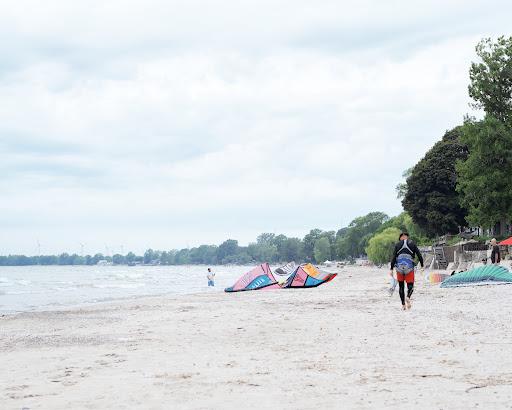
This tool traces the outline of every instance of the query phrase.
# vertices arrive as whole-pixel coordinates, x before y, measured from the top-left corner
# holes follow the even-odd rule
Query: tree
[[[265,241],[261,241],[258,243],[251,243],[247,248],[246,253],[254,260],[261,262],[272,262],[277,261],[278,257],[277,247],[271,243]]]
[[[315,242],[314,249],[314,255],[316,262],[321,263],[322,263],[329,259],[329,258],[331,254],[331,245],[327,237],[321,237]]]
[[[115,254],[112,256],[112,260],[113,264],[124,264],[125,262],[125,257],[123,255],[119,254]]]
[[[422,229],[413,221],[411,216],[407,212],[403,212],[396,216],[391,218],[387,221],[377,230],[376,234],[378,234],[389,228],[394,228],[398,229],[402,232],[408,232],[412,240],[419,244],[428,244],[430,241],[428,237]]]
[[[469,148],[461,141],[462,127],[458,127],[450,131],[446,132],[441,141],[437,142],[413,168],[407,179],[405,193],[402,202],[404,208],[412,218],[414,222],[430,236],[441,235],[447,233],[458,233],[461,227],[466,225],[465,218],[468,212],[460,204],[460,196],[456,189],[457,179],[456,162],[467,158]]]
[[[405,182],[400,182],[395,188],[395,190],[397,194],[397,199],[401,199],[404,198],[407,192],[407,183]],[[406,170],[402,173],[402,177],[406,179],[409,178],[412,172],[413,168],[411,167]]]
[[[275,236],[275,234],[273,233],[261,233],[257,238],[257,243],[260,244],[274,244]]]
[[[217,253],[217,258],[219,262],[224,263],[230,263],[229,261],[237,254],[238,250],[238,241],[236,240],[228,239],[221,244],[218,248]],[[227,262],[224,262],[225,258]]]
[[[152,249],[148,249],[144,254],[144,264],[148,264],[152,262],[155,258],[155,253]]]
[[[467,144],[470,153],[467,159],[456,166],[459,175],[457,189],[462,195],[462,202],[469,210],[468,221],[475,226],[491,227],[502,220],[509,221],[512,215],[512,130],[510,126],[488,114],[484,120],[478,122],[468,118],[464,126],[463,141]]]
[[[506,38],[502,36],[494,42],[489,38],[483,39],[476,47],[476,52],[482,61],[471,63],[470,76],[469,95],[475,101],[473,105],[478,108],[483,108],[485,112],[500,121],[506,122],[510,120],[512,113],[512,37]]]
[[[383,264],[391,261],[392,254],[394,245],[397,241],[401,231],[400,229],[393,227],[389,227],[372,237],[369,241],[366,250],[369,260],[376,264]]]
[[[285,251],[285,247],[287,243],[288,239],[285,235],[281,234],[279,235],[278,235],[273,239],[273,243],[276,247],[277,252],[276,259],[278,261],[286,261],[287,259],[284,255]]]
[[[469,209],[468,221],[475,225],[490,227],[503,220],[508,221],[512,216],[512,68],[512,38],[501,37],[495,42],[488,38],[481,41],[475,49],[481,61],[471,64],[469,93],[476,107],[483,108],[486,114],[481,122],[468,117],[464,123],[462,141],[468,145],[469,155],[466,160],[457,165],[457,170],[459,175],[457,189],[462,195],[462,203]]]
[[[176,252],[174,259],[174,263],[177,265],[185,265],[190,263],[190,259],[189,250],[185,248],[180,250]]]
[[[356,258],[364,254],[368,241],[373,235],[389,217],[385,213],[379,212],[372,212],[364,216],[356,218],[351,222],[346,231],[344,236],[338,236],[336,243],[339,258]]]
[[[98,253],[94,255],[89,261],[92,265],[96,265],[98,262],[98,261],[106,259],[102,253]]]
[[[287,238],[283,245],[281,250],[280,257],[281,261],[285,261],[287,262],[291,261],[300,262],[303,260],[304,255],[303,251],[304,247],[302,241],[298,238]]]
[[[321,237],[327,238],[330,244],[330,254],[328,259],[334,260],[337,256],[336,243],[336,235],[335,231],[326,231],[322,232]]]
[[[127,263],[133,263],[135,260],[136,256],[133,252],[129,252],[126,256],[125,259]]]
[[[71,258],[69,254],[67,253],[61,253],[63,254],[59,255],[59,259],[58,264],[61,265],[70,265],[71,263]]]
[[[312,229],[304,238],[303,240],[304,244],[304,249],[305,259],[308,261],[315,261],[314,252],[314,247],[316,242],[320,237],[322,230],[318,229]]]

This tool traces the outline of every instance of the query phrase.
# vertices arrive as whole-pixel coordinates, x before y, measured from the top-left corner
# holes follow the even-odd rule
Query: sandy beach
[[[512,286],[505,285],[442,289],[418,278],[412,311],[400,311],[398,295],[388,297],[385,268],[344,268],[334,281],[318,288],[303,290],[256,291],[233,294],[209,293],[186,296],[154,297],[55,312],[25,313],[0,317],[0,409],[320,409],[413,408],[425,409],[512,408]]]

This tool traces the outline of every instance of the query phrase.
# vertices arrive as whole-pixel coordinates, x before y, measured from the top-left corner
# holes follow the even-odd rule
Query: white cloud
[[[395,214],[401,210],[393,192],[403,170],[414,164],[445,130],[457,125],[469,110],[467,93],[468,69],[478,39],[507,29],[504,9],[511,10],[505,2],[494,2],[502,11],[480,2],[343,2],[325,1],[312,7],[310,2],[211,2],[117,1],[66,2],[46,1],[44,9],[35,1],[9,2],[0,13],[0,35],[11,40],[0,45],[0,52],[11,57],[0,68],[0,150],[2,157],[0,185],[5,199],[0,204],[0,220],[4,228],[0,240],[0,253],[33,252],[36,239],[46,244],[47,252],[58,252],[87,241],[90,253],[104,248],[104,244],[125,244],[125,249],[172,248],[235,237],[245,243],[266,230],[302,235],[311,228],[335,229],[371,209]]]

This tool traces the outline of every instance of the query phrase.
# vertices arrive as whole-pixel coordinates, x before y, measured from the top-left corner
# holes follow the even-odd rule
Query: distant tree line
[[[384,212],[372,212],[364,216],[356,218],[347,226],[337,231],[324,231],[320,229],[312,229],[304,238],[288,237],[282,234],[264,233],[258,236],[255,242],[251,243],[247,246],[240,246],[237,240],[229,239],[218,245],[202,245],[198,247],[162,251],[149,249],[142,255],[138,256],[131,252],[125,255],[118,254],[107,256],[100,253],[86,256],[64,253],[60,255],[29,256],[19,255],[0,256],[0,266],[46,265],[96,265],[99,261],[104,261],[114,264],[138,264],[173,265],[200,264],[212,265],[221,264],[247,264],[264,262],[275,263],[294,261],[303,262],[323,263],[327,260],[351,260],[366,255],[365,249],[371,237],[387,227],[395,227],[399,229],[406,229],[419,232],[419,229],[414,227],[411,218],[404,214],[390,219]]]

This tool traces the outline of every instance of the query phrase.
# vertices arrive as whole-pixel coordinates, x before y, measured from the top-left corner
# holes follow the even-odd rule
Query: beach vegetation
[[[457,161],[464,161],[468,155],[468,149],[461,139],[462,131],[460,126],[446,132],[440,141],[435,144],[415,166],[411,169],[405,185],[402,189],[403,196],[402,203],[404,209],[412,218],[415,224],[424,231],[427,236],[432,237],[448,233],[453,234],[460,232],[461,228],[467,225],[466,219],[467,211],[465,207],[461,206],[461,193],[456,189],[457,183],[457,176],[456,165]]]
[[[325,262],[327,260],[331,257],[331,245],[327,237],[320,237],[315,243],[314,250],[314,254],[316,262],[321,263]]]
[[[398,240],[401,230],[395,227],[389,227],[375,235],[369,240],[366,248],[366,252],[369,260],[378,265],[388,263],[391,259],[394,246]]]

